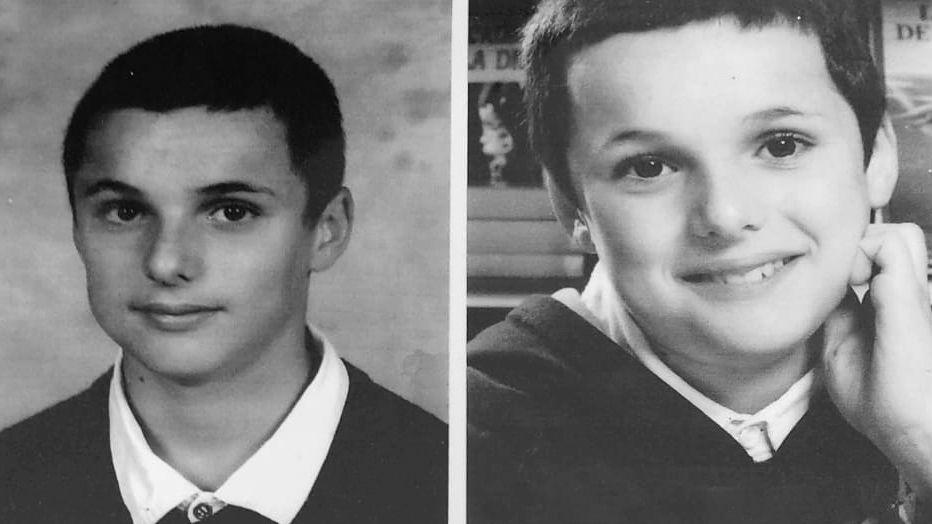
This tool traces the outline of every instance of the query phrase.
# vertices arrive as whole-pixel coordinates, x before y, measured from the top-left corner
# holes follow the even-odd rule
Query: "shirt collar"
[[[326,457],[336,431],[348,393],[349,381],[346,369],[332,345],[317,330],[312,330],[312,336],[319,341],[323,352],[319,370],[286,417],[268,440],[248,459],[208,498],[250,509],[280,524],[291,522],[308,497]],[[110,446],[120,492],[135,524],[154,524],[172,509],[207,495],[156,455],[149,446],[129,406],[122,383],[122,353],[117,356],[110,387],[108,405],[110,420]]]
[[[769,460],[808,409],[809,402],[817,385],[815,370],[810,370],[794,383],[781,397],[754,414],[744,414],[736,412],[718,403],[694,388],[665,364],[652,349],[643,333],[628,313],[624,302],[615,289],[607,272],[601,263],[597,263],[582,294],[569,288],[556,292],[553,297],[590,322],[618,345],[629,348],[629,352],[654,374],[697,408],[735,439],[756,463]]]

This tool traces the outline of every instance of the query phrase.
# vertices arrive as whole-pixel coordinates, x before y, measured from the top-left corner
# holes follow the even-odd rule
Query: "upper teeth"
[[[748,271],[744,272],[725,272],[709,275],[709,279],[714,282],[729,284],[741,284],[759,282],[773,275],[775,271],[785,265],[785,260],[781,259],[763,264]]]

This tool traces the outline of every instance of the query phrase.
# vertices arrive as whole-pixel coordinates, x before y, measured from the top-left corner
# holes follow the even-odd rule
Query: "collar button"
[[[203,520],[209,517],[213,514],[213,508],[208,504],[203,502],[198,504],[193,508],[192,513],[195,518],[199,521]]]

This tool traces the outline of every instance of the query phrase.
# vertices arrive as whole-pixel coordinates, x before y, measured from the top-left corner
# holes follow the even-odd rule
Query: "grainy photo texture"
[[[6,294],[0,312],[0,456],[0,521],[178,522],[246,518],[277,522],[443,521],[446,517],[449,92],[450,5],[438,1],[300,2],[0,2],[0,193],[0,285]]]
[[[929,203],[925,187],[929,170],[926,130],[929,64],[917,67],[929,14],[922,2],[659,0],[555,0],[498,2],[474,0],[470,3],[470,139],[468,243],[468,509],[471,522],[552,522],[781,523],[928,522],[932,488],[932,328],[924,231]],[[882,76],[886,47],[896,75]],[[897,156],[898,132],[909,138],[901,161]],[[893,198],[898,178],[909,183]],[[888,85],[894,96],[887,112]]]

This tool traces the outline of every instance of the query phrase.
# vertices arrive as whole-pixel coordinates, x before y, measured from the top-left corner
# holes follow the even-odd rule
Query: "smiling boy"
[[[101,327],[122,349],[113,368],[84,392],[0,433],[0,519],[4,522],[440,522],[446,515],[446,428],[440,421],[377,385],[340,357],[319,331],[305,327],[310,276],[331,266],[346,248],[353,222],[353,200],[343,184],[344,140],[339,103],[330,80],[311,58],[280,38],[258,29],[227,25],[178,30],[142,42],[109,63],[75,108],[64,141],[63,163],[73,215],[74,241],[85,267],[90,308]]]
[[[578,243],[600,259],[583,293],[565,289],[549,297],[534,297],[472,342],[469,355],[470,511],[476,522],[865,522],[872,518],[897,520],[908,512],[894,465],[923,499],[932,495],[932,334],[922,233],[912,225],[868,225],[871,212],[887,204],[896,179],[895,142],[883,119],[883,89],[850,3],[841,1],[771,2],[554,0],[542,2],[523,33],[531,140],[544,166],[556,213]],[[848,286],[870,282],[870,295],[861,306]]]

